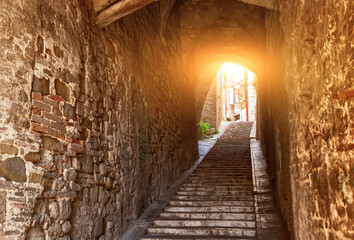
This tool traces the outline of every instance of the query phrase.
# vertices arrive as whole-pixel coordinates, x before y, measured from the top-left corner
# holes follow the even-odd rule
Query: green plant
[[[227,121],[231,121],[231,118],[227,117],[226,121],[227,119]]]
[[[216,127],[215,132],[215,134],[221,133],[220,132]]]
[[[204,121],[206,120],[202,119],[200,123],[200,129],[203,135],[206,136],[207,132],[209,132],[212,128],[212,126],[208,123]]]

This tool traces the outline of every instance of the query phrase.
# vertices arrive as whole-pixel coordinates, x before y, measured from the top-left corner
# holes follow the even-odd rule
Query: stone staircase
[[[210,151],[198,167],[187,179],[159,216],[147,230],[145,234],[141,239],[148,240],[198,239],[256,239],[256,228],[255,205],[253,193],[252,168],[249,145],[249,139],[248,137],[250,125],[246,125],[240,130],[236,136],[230,133],[235,133],[235,129],[227,130],[221,138]]]

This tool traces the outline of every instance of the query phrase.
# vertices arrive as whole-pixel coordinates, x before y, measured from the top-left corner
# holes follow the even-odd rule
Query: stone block
[[[27,179],[26,174],[26,168],[23,159],[19,158],[20,157],[17,157],[13,158],[9,158],[2,162],[0,162],[0,177],[4,177],[6,179],[10,181],[22,182],[26,182]]]
[[[71,229],[71,223],[69,221],[65,221],[62,225],[62,230],[64,234],[67,234]]]
[[[44,50],[44,40],[41,36],[37,36],[37,40],[36,44],[37,48],[37,52],[40,54],[42,54]]]
[[[40,175],[36,173],[31,172],[29,176],[29,182],[34,183],[41,183],[43,177]]]
[[[24,156],[26,157],[24,157],[26,161],[36,162],[40,161],[41,158],[40,153],[36,152],[29,152],[29,153]]]
[[[17,155],[18,154],[18,150],[17,147],[11,146],[13,145],[5,144],[0,144],[0,154],[1,154]]]
[[[107,190],[104,190],[106,189],[102,186],[100,186],[99,189],[99,196],[98,194],[99,198],[99,203],[103,204],[104,205],[108,202],[109,198],[109,194]]]
[[[97,202],[98,198],[98,196],[99,188],[97,186],[93,186],[90,190],[90,201],[93,203]]]
[[[100,163],[99,167],[99,171],[101,175],[106,176],[108,172],[108,168],[106,164],[102,163]]]
[[[93,229],[93,236],[96,237],[100,236],[103,232],[103,221],[101,220],[97,220],[94,222]]]
[[[72,209],[71,206],[71,202],[68,200],[61,200],[59,201],[58,202],[60,215],[60,219],[62,220],[66,220],[70,217]]]
[[[48,228],[48,233],[52,236],[57,236],[61,235],[62,231],[61,225],[57,222],[58,223],[55,223],[51,226]]]
[[[64,151],[64,147],[63,143],[62,143],[58,140],[54,138],[47,136],[41,136],[42,140],[43,148],[47,150],[57,151],[58,152],[62,152]]]
[[[86,127],[86,128],[91,130],[92,128],[92,121],[91,121],[87,118],[83,118],[82,123],[82,125]]]
[[[7,193],[2,191],[1,193],[0,191],[0,204],[1,202],[0,207],[0,224],[4,222],[5,222],[6,218],[6,203]]]
[[[108,190],[112,188],[112,183],[113,185],[112,179],[109,177],[105,177],[105,181],[104,179],[105,183],[105,186]]]
[[[75,170],[80,171],[81,167],[81,166],[80,162],[78,158],[73,158],[72,161],[72,166],[73,166]]]
[[[70,88],[64,83],[57,79],[56,78],[55,83],[56,94],[63,98],[65,101],[70,102]]]
[[[65,116],[67,120],[73,119],[75,122],[76,118],[75,108],[69,104],[65,102],[63,108],[63,115]]]
[[[66,235],[65,236],[57,238],[56,240],[71,240],[70,236]]]
[[[56,179],[53,181],[52,188],[54,191],[60,191],[65,185],[65,183],[60,179]]]
[[[71,169],[65,169],[63,173],[64,180],[67,181],[75,181],[77,176],[76,170],[73,168],[69,168]]]
[[[50,217],[55,218],[55,219],[59,217],[59,207],[57,202],[54,201],[50,203],[48,207],[49,211],[49,213]]]
[[[40,79],[35,76],[34,76],[32,84],[32,91],[34,92],[38,92],[44,95],[48,95],[50,93],[49,88],[50,83],[49,80],[45,79],[44,78]]]
[[[70,183],[69,181],[69,186],[70,190],[78,192],[81,190],[81,185],[76,183],[72,181]]]
[[[92,159],[91,156],[86,156],[88,155],[81,157],[80,159],[81,171],[85,172],[86,173],[92,173],[93,171],[94,164]]]
[[[44,235],[44,234],[43,230],[39,227],[32,227],[34,228],[29,228],[26,234],[26,239],[31,240],[45,240]]]

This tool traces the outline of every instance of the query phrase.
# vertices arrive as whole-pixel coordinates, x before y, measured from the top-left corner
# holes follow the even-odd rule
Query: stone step
[[[212,186],[199,183],[186,183],[181,186],[183,187],[187,187],[202,188],[207,186],[208,187],[228,188],[231,187],[242,187],[244,188],[249,187],[253,187],[253,186],[252,182],[246,181],[248,182],[240,183],[221,183],[220,185]]]
[[[194,173],[202,174],[213,173],[235,173],[237,171],[244,171],[251,172],[252,170],[252,168],[250,167],[242,167],[244,168],[238,167],[234,167],[236,168],[201,168],[194,171]]]
[[[208,178],[226,178],[243,177],[249,177],[252,172],[250,171],[251,172],[237,173],[219,173],[215,174],[213,173],[199,174],[201,173],[196,174],[192,174],[189,178],[203,178],[201,179]]]
[[[148,234],[141,238],[141,239],[148,240],[182,240],[180,239],[187,240],[236,240],[244,240],[257,239],[248,237],[247,238],[243,237],[230,237],[220,236],[216,237],[204,236],[200,237],[196,236],[187,236],[189,235],[181,236],[168,236],[154,235]]]
[[[154,226],[165,227],[222,227],[243,228],[255,228],[255,222],[253,221],[244,221],[234,220],[202,220],[178,219],[180,220],[172,219],[159,219],[154,221]]]
[[[192,192],[186,191],[178,191],[176,194],[180,196],[216,196],[214,195],[221,196],[234,196],[232,195],[239,196],[253,196],[253,191],[190,191]]]
[[[182,228],[174,227],[156,227],[154,226],[147,229],[147,233],[150,234],[160,234],[171,235],[175,236],[176,235],[199,236],[217,236],[240,237],[256,237],[256,230],[254,229],[232,228],[225,228],[217,227],[213,228],[209,227],[180,227]]]
[[[212,206],[240,206],[244,207],[249,206],[254,206],[254,202],[252,201],[179,201],[173,200],[169,202],[169,206],[191,206],[195,207]]]
[[[170,212],[184,212],[188,213],[193,212],[224,212],[231,213],[229,212],[238,213],[254,213],[254,207],[252,206],[245,207],[229,206],[212,206],[198,207],[178,206],[168,206],[164,208],[165,211]]]
[[[214,186],[196,187],[182,187],[178,190],[183,191],[231,191],[229,190],[235,191],[239,191],[237,190],[244,191],[251,191],[253,190],[253,186],[249,186],[245,187],[236,185],[227,187],[223,186]]]
[[[208,186],[210,182],[211,183],[215,182],[216,183],[221,183],[225,182],[236,183],[238,183],[234,181],[242,181],[247,182],[251,181],[250,177],[246,176],[242,176],[224,177],[213,177],[207,176],[209,177],[192,177],[188,178],[188,182],[193,181],[200,181]]]
[[[228,138],[217,142],[198,167],[186,180],[164,210],[148,229],[147,234],[141,239],[150,240],[167,240],[180,239],[191,240],[195,239],[199,240],[236,239],[256,239],[256,222],[251,157],[249,146],[249,137],[241,138],[232,135],[232,140]]]
[[[195,177],[196,178],[189,178],[187,182],[189,183],[192,182],[199,182],[208,186],[209,186],[210,183],[213,183],[218,184],[227,182],[232,183],[235,185],[239,183],[246,183],[252,180],[247,177],[241,177],[223,178],[211,178],[207,177],[203,178],[199,178]]]
[[[226,212],[228,213],[218,212],[208,212],[204,213],[196,212],[185,213],[177,212],[161,212],[160,215],[161,219],[165,218],[172,219],[170,218],[179,219],[181,218],[186,219],[214,219],[235,220],[239,220],[254,221],[255,219],[255,214],[253,213],[234,213]]]
[[[184,183],[186,184],[190,184],[206,186],[218,187],[221,186],[234,186],[251,185],[249,182],[251,180],[238,180],[232,179],[234,180],[225,180],[224,184],[223,181],[211,180],[188,180]],[[190,186],[192,185],[187,185]]]
[[[222,174],[223,173],[217,174],[210,173],[206,174],[193,174],[188,178],[196,178],[194,177],[202,178],[206,177],[211,178],[226,178],[243,177],[250,177],[251,172],[246,173],[242,173],[234,172],[236,173],[232,173],[226,174],[228,173]]]
[[[250,168],[251,166],[251,161],[249,160],[242,162],[233,160],[225,161],[217,160],[215,161],[204,161],[198,166],[200,167],[198,170],[205,168],[213,168],[214,166],[219,169],[227,169],[230,168],[228,167],[237,169],[240,168]]]
[[[175,196],[171,199],[174,200],[184,200],[201,201],[205,200],[216,201],[254,201],[254,196]]]

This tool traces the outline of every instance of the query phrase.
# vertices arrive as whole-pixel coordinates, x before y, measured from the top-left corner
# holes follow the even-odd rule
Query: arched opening
[[[206,97],[204,103],[199,121],[200,121],[202,136],[207,137],[213,136],[218,130],[223,122],[228,121],[228,122],[235,121],[256,121],[256,105],[257,101],[256,90],[256,80],[257,82],[256,74],[244,66],[229,62],[225,62],[220,67],[211,84]]]

